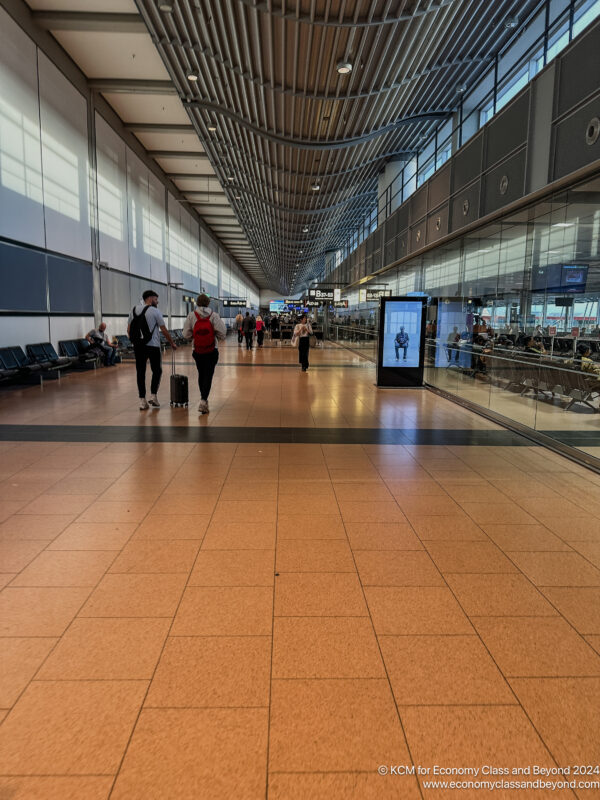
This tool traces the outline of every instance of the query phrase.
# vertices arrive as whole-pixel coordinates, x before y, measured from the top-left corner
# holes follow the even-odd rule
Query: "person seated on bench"
[[[573,366],[581,371],[590,373],[596,376],[600,376],[600,363],[594,362],[591,358],[591,349],[586,344],[582,343],[577,346],[577,353],[572,362]]]
[[[536,342],[534,338],[530,336],[525,339],[524,353],[535,356],[540,356],[544,354],[544,349]]]
[[[106,366],[115,366],[116,348],[110,341],[106,333],[106,324],[102,321],[97,328],[90,331],[85,337],[90,343],[94,347],[98,348],[103,353]]]

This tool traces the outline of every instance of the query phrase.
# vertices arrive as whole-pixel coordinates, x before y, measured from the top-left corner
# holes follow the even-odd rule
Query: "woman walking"
[[[265,328],[265,324],[260,314],[256,318],[256,325],[257,339],[258,347],[262,348],[263,344]]]
[[[307,371],[309,365],[308,356],[310,344],[309,338],[313,333],[311,325],[304,314],[298,324],[294,327],[292,344],[298,346],[299,360],[303,372]]]

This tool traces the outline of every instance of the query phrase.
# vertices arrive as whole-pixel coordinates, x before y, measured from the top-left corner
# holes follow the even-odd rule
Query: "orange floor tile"
[[[597,786],[492,789],[482,781],[533,781],[536,775],[510,773],[513,768],[596,765],[600,753],[600,477],[528,442],[498,444],[503,429],[426,391],[377,391],[372,368],[357,356],[335,348],[311,352],[312,368],[302,375],[291,351],[274,347],[250,354],[229,344],[217,369],[209,416],[199,416],[189,352],[178,353],[179,368],[191,377],[191,408],[171,410],[164,385],[161,410],[139,412],[131,363],[0,395],[2,426],[14,425],[15,438],[0,442],[0,797],[12,800],[258,800],[361,800],[395,798],[590,798],[600,796],[600,775],[566,776],[565,781],[598,781]],[[459,769],[508,768],[509,774],[434,775],[434,766]],[[438,444],[421,443],[409,432],[432,431],[455,438]],[[394,429],[407,433],[404,444],[377,443],[377,434]],[[460,790],[429,783],[437,780],[472,781]],[[24,441],[18,426],[34,426],[38,439]],[[345,443],[352,429],[366,437],[364,443]],[[73,442],[74,426],[86,426],[86,438]]]

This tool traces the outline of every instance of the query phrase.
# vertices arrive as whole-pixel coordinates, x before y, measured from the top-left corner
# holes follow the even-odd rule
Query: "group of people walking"
[[[160,336],[162,332],[173,351],[178,348],[166,327],[164,318],[158,308],[159,296],[154,290],[146,290],[142,296],[142,302],[133,308],[129,316],[127,332],[134,349],[140,410],[146,410],[150,407],[161,408],[157,395],[162,375]],[[206,294],[199,294],[196,307],[186,318],[183,328],[183,337],[194,343],[193,357],[198,373],[198,383],[201,399],[198,409],[199,413],[205,414],[209,412],[208,401],[215,369],[219,359],[218,342],[225,340],[227,331],[225,324],[216,311],[210,309],[210,299]],[[245,318],[240,312],[235,319],[239,345],[245,340],[247,350],[252,350],[254,333],[256,333],[258,348],[263,347],[265,324],[262,318],[246,312]],[[308,356],[313,327],[304,314],[293,330],[292,345],[298,347],[300,365],[303,373],[309,368]],[[150,397],[146,398],[146,368],[149,360],[151,372]]]
[[[262,348],[264,343],[265,323],[260,315],[256,317],[247,311],[245,317],[240,313],[236,314],[235,322],[238,338],[238,344],[242,344],[245,339],[247,351],[253,349],[253,339],[255,331],[258,348]]]

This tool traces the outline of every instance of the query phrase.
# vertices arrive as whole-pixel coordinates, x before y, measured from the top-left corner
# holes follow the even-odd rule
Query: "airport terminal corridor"
[[[302,800],[521,797],[519,789],[452,791],[430,780],[515,780],[515,776],[493,770],[561,767],[597,763],[600,713],[600,476],[426,390],[377,390],[374,366],[360,355],[329,344],[310,351],[310,370],[301,373],[297,351],[281,346],[247,352],[230,337],[220,351],[208,415],[199,415],[195,369],[188,347],[176,351],[177,371],[190,377],[190,408],[169,408],[170,357],[164,354],[160,409],[138,411],[134,364],[130,362],[0,394],[0,515],[2,667],[0,671],[0,797],[15,800],[163,800],[170,798]],[[593,798],[598,789],[579,788],[535,791],[530,796]],[[540,778],[524,771],[516,780]],[[434,766],[456,772],[435,775]]]

